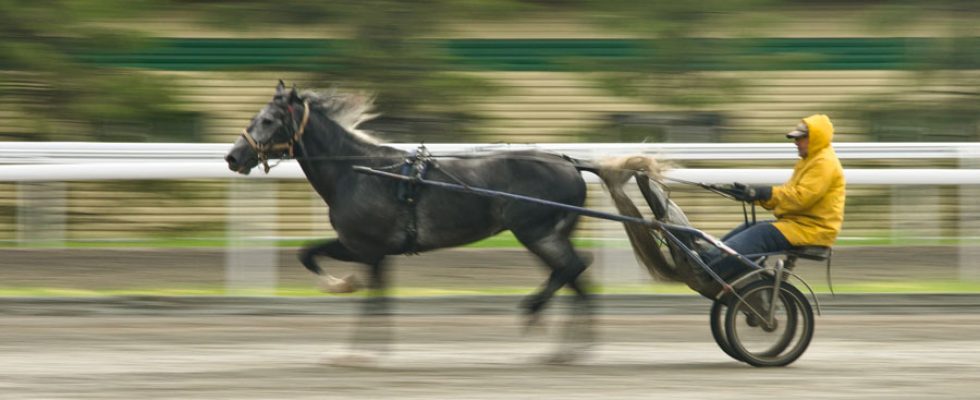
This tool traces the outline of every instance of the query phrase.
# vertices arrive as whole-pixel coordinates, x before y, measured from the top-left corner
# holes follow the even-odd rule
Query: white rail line
[[[17,165],[0,166],[0,181],[17,182],[47,181],[118,180],[215,179],[305,179],[296,161],[284,161],[265,175],[257,167],[250,176],[243,176],[230,171],[223,161],[199,161],[165,162],[156,161],[152,162],[111,162],[71,164]],[[849,184],[887,185],[980,185],[980,169],[902,169],[845,169],[845,175]],[[775,184],[785,182],[791,174],[791,169],[747,169],[743,168],[709,169],[679,169],[669,171],[668,176],[685,180],[709,183],[730,183],[736,181],[754,184]],[[598,181],[593,174],[584,174],[589,181]]]
[[[647,154],[675,160],[765,160],[796,159],[792,143],[782,143],[683,144],[627,143],[579,143],[513,144],[435,143],[426,145],[434,155],[471,154],[492,151],[537,149],[566,154],[574,157],[589,158],[635,154]],[[221,160],[230,148],[229,144],[151,143],[33,142],[0,142],[0,164],[100,163],[117,161],[132,162]],[[837,143],[833,145],[841,159],[959,159],[980,157],[980,143],[970,142],[952,143]],[[416,148],[418,143],[392,143],[387,146],[408,150]]]

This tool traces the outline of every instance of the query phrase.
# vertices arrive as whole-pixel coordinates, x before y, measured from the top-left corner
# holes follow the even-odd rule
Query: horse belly
[[[469,195],[465,195],[469,199],[461,199],[455,202],[450,199],[440,202],[421,202],[417,214],[418,244],[420,249],[433,249],[457,246],[475,242],[501,232],[503,225],[491,201]]]

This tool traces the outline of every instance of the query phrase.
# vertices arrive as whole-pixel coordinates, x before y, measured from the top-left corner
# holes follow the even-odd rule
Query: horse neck
[[[299,163],[312,186],[324,199],[329,205],[335,197],[337,182],[352,172],[350,166],[368,159],[376,154],[378,146],[357,139],[338,124],[331,120],[320,115],[311,116],[307,130],[297,145],[298,149]]]

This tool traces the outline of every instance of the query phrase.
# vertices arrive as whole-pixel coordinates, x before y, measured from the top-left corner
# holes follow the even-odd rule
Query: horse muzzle
[[[230,170],[244,175],[248,175],[253,168],[257,166],[258,162],[257,158],[247,158],[243,161],[239,160],[239,158],[232,154],[228,154],[225,158],[225,162],[226,161]]]

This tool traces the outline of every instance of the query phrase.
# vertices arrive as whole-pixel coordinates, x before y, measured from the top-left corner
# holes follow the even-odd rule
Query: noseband
[[[290,116],[294,126],[294,134],[287,142],[277,143],[258,143],[247,130],[247,128],[243,129],[242,136],[250,146],[256,153],[260,162],[263,166],[267,174],[271,168],[268,163],[269,153],[285,150],[290,157],[294,157],[294,145],[299,142],[304,132],[309,119],[309,102],[307,99],[304,103],[304,110],[302,119],[298,127],[295,124],[295,119],[292,113],[292,106],[289,107]]]

